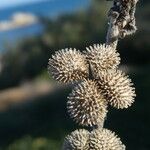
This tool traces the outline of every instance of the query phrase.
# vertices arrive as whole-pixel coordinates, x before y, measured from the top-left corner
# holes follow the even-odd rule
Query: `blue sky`
[[[40,1],[47,1],[45,0],[0,0],[0,8],[8,7],[11,6],[18,5],[22,4],[35,2]],[[52,0],[48,0],[50,1]]]

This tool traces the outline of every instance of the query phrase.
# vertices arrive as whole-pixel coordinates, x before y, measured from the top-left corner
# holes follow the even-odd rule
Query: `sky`
[[[41,1],[47,1],[45,0],[0,0],[0,8],[10,7],[11,6],[23,4],[36,2]]]

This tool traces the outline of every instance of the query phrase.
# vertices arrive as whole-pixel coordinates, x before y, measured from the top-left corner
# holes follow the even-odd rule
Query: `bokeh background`
[[[57,50],[67,47],[75,47],[83,51],[87,46],[97,43],[101,43],[105,42],[107,26],[107,12],[110,7],[112,2],[101,0],[25,0],[6,0],[0,2],[0,150],[60,150],[65,135],[80,127],[73,122],[68,116],[66,108],[66,97],[71,90],[71,86],[59,85],[47,74],[47,66],[48,58]],[[133,106],[126,110],[117,110],[110,108],[105,125],[105,127],[117,133],[121,138],[123,142],[127,147],[127,150],[150,150],[150,144],[149,140],[150,130],[150,18],[150,4],[149,0],[140,0],[138,4],[136,16],[138,29],[137,33],[119,42],[118,50],[122,59],[120,67],[132,78],[136,88],[137,97]]]

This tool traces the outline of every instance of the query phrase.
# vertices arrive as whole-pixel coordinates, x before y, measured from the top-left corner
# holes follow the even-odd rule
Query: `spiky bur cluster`
[[[125,150],[125,145],[123,145],[120,139],[115,133],[107,129],[103,128],[99,129],[95,129],[91,132],[87,132],[89,131],[83,129],[77,130],[73,132],[65,138],[65,140],[63,146],[63,150]]]
[[[102,45],[97,44],[89,48],[83,54],[75,49],[69,49],[61,50],[55,53],[49,61],[48,69],[56,80],[66,83],[81,80],[76,85],[71,92],[68,97],[67,106],[68,112],[73,120],[80,125],[93,128],[92,133],[85,130],[78,130],[74,132],[67,136],[63,146],[63,150],[107,150],[111,149],[118,150],[124,150],[125,148],[120,139],[115,136],[115,134],[108,130],[103,128],[103,124],[105,120],[107,112],[107,105],[109,104],[113,107],[119,109],[128,108],[134,102],[135,92],[133,85],[130,79],[123,73],[117,69],[120,61],[119,53],[114,48],[104,44]],[[92,74],[92,78],[87,79],[89,74]],[[92,72],[89,72],[91,68]],[[97,127],[99,129],[93,129]]]
[[[53,77],[55,79],[58,81],[66,83],[71,82],[78,80],[80,80],[86,78],[88,75],[88,65],[85,59],[85,57],[79,50],[73,49],[69,48],[71,49],[63,49],[59,51],[57,51],[53,56],[52,54],[52,58],[49,59],[48,66],[48,70],[49,72]]]
[[[77,84],[73,89],[72,93],[68,97],[67,108],[70,115],[76,123],[83,126],[90,127],[90,131],[83,129],[74,131],[69,135],[66,138],[63,146],[63,150],[125,150],[125,147],[120,140],[114,133],[109,130],[103,128],[103,124],[106,117],[108,104],[118,109],[128,108],[134,102],[135,94],[135,90],[131,81],[125,74],[118,70],[118,66],[120,62],[120,58],[116,48],[118,42],[118,38],[121,38],[133,33],[136,31],[135,20],[134,13],[137,0],[114,0],[114,6],[110,9],[109,14],[109,27],[107,35],[107,40],[106,44],[98,44],[90,47],[83,53],[75,49],[64,49],[56,52],[49,60],[48,70],[56,80],[66,83],[71,82],[76,82]]]
[[[95,81],[90,80],[85,80],[79,84],[75,87],[70,95],[69,94],[67,105],[68,111],[71,117],[72,118],[78,123],[81,125],[90,126],[101,124],[105,118],[107,111],[107,105],[105,99],[104,99],[102,94],[98,91],[98,88]]]

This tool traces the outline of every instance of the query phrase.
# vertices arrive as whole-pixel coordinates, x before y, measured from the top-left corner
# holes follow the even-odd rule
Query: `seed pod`
[[[51,74],[53,78],[61,82],[62,82],[66,83],[75,81],[83,79],[87,77],[88,75],[88,65],[86,61],[85,56],[79,51],[75,49],[71,49],[71,48],[69,49],[63,49],[59,51],[56,52],[55,55],[52,55],[52,58],[49,59],[48,68],[49,73]]]
[[[108,45],[103,44],[102,46],[102,44],[98,45],[100,44],[95,44],[92,48],[92,46],[89,47],[85,53],[87,60],[89,61],[93,71],[94,71],[96,75],[97,74],[99,70],[105,70],[118,68],[116,67],[119,65],[120,61],[119,53],[115,49]]]
[[[88,142],[89,136],[89,132],[87,130],[83,129],[78,129],[80,130],[76,130],[66,137],[64,142],[62,150],[89,150],[89,146]]]
[[[68,111],[71,117],[72,118],[78,123],[81,125],[88,126],[98,125],[99,126],[103,126],[103,124],[107,111],[107,105],[105,100],[101,94],[99,93],[98,88],[95,82],[91,80],[85,80],[79,84],[75,87],[70,95],[69,94],[67,105]]]
[[[134,101],[135,96],[136,96],[135,92],[135,88],[133,88],[133,84],[130,78],[129,80],[128,76],[125,76],[125,74],[121,72],[123,71],[117,70],[110,70],[108,71],[100,72],[99,75],[96,80],[100,89],[102,92],[105,98],[106,98],[110,105],[114,107],[120,109],[118,108],[124,109],[122,108],[127,108],[132,105],[132,104]]]
[[[117,137],[114,132],[111,131],[107,129],[101,128],[103,129],[97,129],[92,131],[90,135],[90,141],[89,139],[90,143],[90,150],[125,150],[125,145],[123,145],[120,139],[120,138]]]

